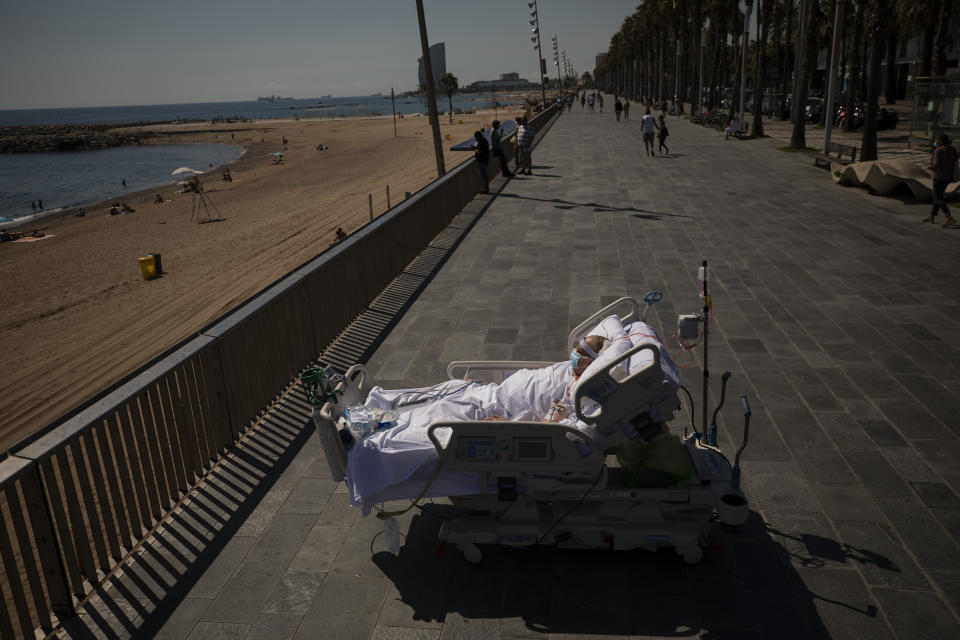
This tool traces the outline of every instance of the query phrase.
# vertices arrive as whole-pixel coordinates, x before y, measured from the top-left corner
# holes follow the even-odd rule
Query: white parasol
[[[172,175],[176,175],[184,173],[191,173],[197,175],[204,173],[203,171],[200,171],[186,167],[181,167],[173,171]]]

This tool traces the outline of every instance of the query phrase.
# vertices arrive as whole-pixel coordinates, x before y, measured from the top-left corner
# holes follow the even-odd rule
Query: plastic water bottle
[[[393,517],[389,517],[384,520],[384,527],[387,547],[389,552],[394,554],[398,554],[401,546],[401,539],[398,521]]]

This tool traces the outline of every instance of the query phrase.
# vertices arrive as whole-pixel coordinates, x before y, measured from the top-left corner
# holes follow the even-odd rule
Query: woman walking
[[[669,154],[669,147],[664,143],[669,134],[664,117],[662,114],[658,117],[659,123],[658,139],[659,141],[659,150],[662,156],[663,154],[663,150],[666,149],[666,153]]]
[[[930,214],[921,221],[934,223],[938,212],[942,210],[946,217],[941,227],[950,227],[955,221],[945,201],[945,191],[950,181],[954,179],[954,172],[958,157],[958,152],[951,144],[946,134],[941,133],[936,138],[933,156],[928,166],[933,180],[933,207]]]

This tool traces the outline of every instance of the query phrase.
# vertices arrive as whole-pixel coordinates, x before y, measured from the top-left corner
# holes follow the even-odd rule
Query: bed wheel
[[[694,546],[692,547],[688,547],[682,550],[677,550],[680,555],[682,555],[683,559],[686,564],[696,564],[700,562],[703,556],[703,548],[699,546]]]
[[[482,558],[482,553],[476,545],[472,543],[459,543],[459,547],[465,560],[469,563],[475,565],[480,563]]]

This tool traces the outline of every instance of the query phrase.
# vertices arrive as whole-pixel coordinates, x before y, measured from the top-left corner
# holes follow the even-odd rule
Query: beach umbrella
[[[282,156],[284,155],[283,152],[275,152],[271,155],[276,156]]]
[[[178,175],[184,173],[202,174],[204,172],[185,167],[181,167],[173,171],[172,175]]]

